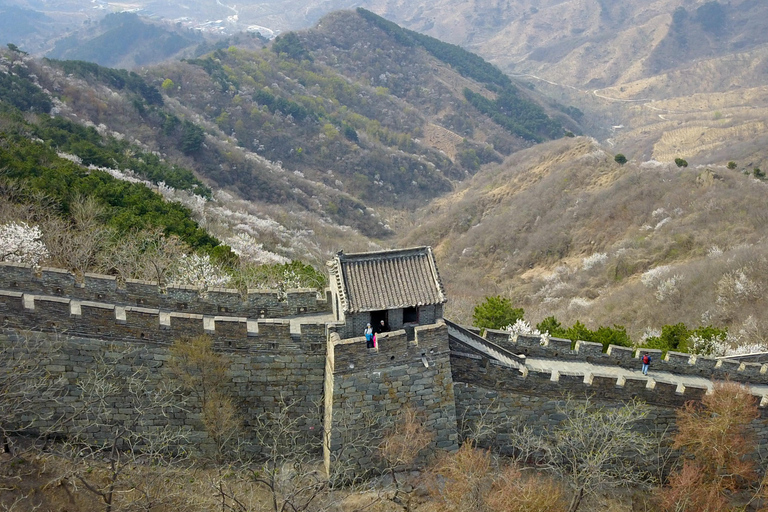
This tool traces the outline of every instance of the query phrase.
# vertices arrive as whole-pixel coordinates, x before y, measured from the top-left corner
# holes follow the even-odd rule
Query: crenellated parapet
[[[514,369],[478,355],[454,352],[451,360],[454,382],[477,386],[500,392],[546,396],[557,399],[569,394],[577,398],[589,396],[603,402],[623,403],[636,399],[655,405],[673,408],[681,406],[689,400],[700,400],[708,392],[706,387],[666,381],[662,378],[632,377],[595,373],[566,373],[552,369],[542,370],[526,368]]]
[[[670,443],[669,433],[676,430],[677,410],[687,402],[702,400],[708,391],[704,385],[688,385],[662,377],[651,377],[602,374],[597,371],[568,373],[550,369],[514,368],[473,352],[453,350],[451,360],[458,427],[461,432],[480,432],[482,437],[474,439],[481,446],[509,453],[516,451],[516,446],[510,443],[513,433],[525,428],[537,434],[548,435],[561,424],[567,402],[582,403],[588,399],[594,408],[615,408],[636,401],[646,404],[649,413],[631,427],[635,430],[660,436],[662,443]],[[761,396],[761,392],[752,391],[758,399],[760,416],[749,425],[757,441],[759,454],[768,446],[768,398]],[[636,462],[642,465],[647,461],[641,459]]]
[[[244,292],[235,289],[217,288],[202,289],[190,286],[174,286],[160,287],[156,282],[128,279],[122,284],[113,276],[86,273],[79,282],[70,271],[53,268],[36,269],[28,265],[0,261],[0,289],[125,306],[135,306],[208,315],[245,316],[255,318],[279,318],[298,315],[331,312],[327,291],[321,298],[313,289],[291,289],[286,291],[250,289]]]
[[[165,312],[157,308],[133,306],[123,306],[101,302],[84,301],[61,297],[26,294],[14,291],[0,290],[0,324],[6,328],[54,332],[68,336],[95,338],[107,341],[138,342],[161,344],[171,344],[176,339],[207,334],[214,340],[215,347],[224,349],[258,351],[281,353],[305,353],[324,354],[326,345],[326,325],[322,323],[299,323],[298,332],[292,332],[290,320],[283,319],[259,319],[253,320],[243,317],[218,315],[212,316],[182,312]]]
[[[687,376],[701,377],[712,380],[722,380],[729,379],[736,382],[756,384],[768,384],[768,364],[753,363],[714,358],[670,351],[662,358],[662,351],[653,349],[639,349],[610,345],[607,352],[603,352],[601,344],[582,341],[573,342],[567,339],[553,338],[545,339],[538,336],[518,336],[515,341],[510,340],[509,332],[498,330],[487,330],[485,337],[489,340],[506,348],[512,352],[526,357],[567,361],[578,361],[605,366],[617,366],[625,369],[636,370],[641,367],[640,357],[647,352],[652,358],[652,370]]]

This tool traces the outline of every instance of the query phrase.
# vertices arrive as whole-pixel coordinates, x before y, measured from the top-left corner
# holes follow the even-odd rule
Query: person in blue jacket
[[[368,323],[366,329],[365,328],[364,333],[366,340],[367,344],[367,348],[374,348],[374,340],[373,342],[374,333],[370,323]]]

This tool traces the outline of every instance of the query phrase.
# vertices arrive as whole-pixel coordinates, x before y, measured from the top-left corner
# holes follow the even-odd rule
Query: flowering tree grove
[[[0,225],[0,261],[5,261],[37,265],[48,257],[49,253],[42,239],[42,232],[38,226],[30,226],[23,222],[11,222],[6,224]]]

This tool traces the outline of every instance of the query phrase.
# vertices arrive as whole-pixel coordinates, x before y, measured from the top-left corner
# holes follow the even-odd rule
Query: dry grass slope
[[[426,208],[403,243],[429,243],[436,247],[441,271],[451,299],[448,316],[464,321],[471,319],[471,307],[487,295],[502,293],[526,309],[528,319],[537,322],[550,314],[569,324],[579,319],[589,326],[625,324],[636,340],[647,330],[683,321],[690,326],[713,324],[763,337],[767,332],[759,311],[767,305],[760,291],[766,289],[768,215],[763,207],[768,184],[720,166],[681,169],[667,164],[618,166],[610,154],[590,138],[578,138],[551,142],[520,152],[497,168],[479,173],[464,188]]]

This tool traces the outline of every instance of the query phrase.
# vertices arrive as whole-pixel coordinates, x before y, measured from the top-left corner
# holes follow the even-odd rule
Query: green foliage
[[[761,180],[765,178],[765,172],[761,171],[761,169],[757,167],[754,167],[752,173],[755,178],[761,179]]]
[[[495,152],[491,146],[486,145],[472,144],[465,139],[462,143],[457,146],[457,159],[461,166],[470,171],[478,170],[480,166],[486,164],[494,162],[499,164],[504,160]]]
[[[310,113],[305,107],[300,104],[282,97],[273,95],[267,88],[256,90],[253,96],[254,101],[266,106],[273,113],[279,111],[286,115],[291,115],[296,121],[302,121],[307,118]]]
[[[362,8],[358,8],[357,11],[359,15],[391,36],[402,45],[409,46],[420,46],[438,59],[450,65],[463,76],[471,78],[485,84],[505,88],[511,85],[510,78],[494,66],[477,55],[467,51],[456,45],[443,42],[429,36],[406,29],[373,13]]]
[[[684,159],[677,157],[674,161],[677,166],[681,168],[683,167],[687,167],[688,166],[688,162]]]
[[[298,36],[295,32],[290,32],[283,35],[278,36],[275,38],[271,47],[272,51],[279,55],[285,55],[293,59],[298,60],[306,59],[312,61],[312,57],[302,43]]]
[[[688,341],[692,333],[688,329],[683,322],[673,325],[666,325],[662,327],[662,331],[660,336],[647,338],[644,346],[649,348],[660,349],[663,351],[669,351],[688,352]]]
[[[208,250],[208,254],[210,255],[212,263],[221,267],[231,273],[232,273],[240,261],[238,255],[232,251],[231,247],[227,245],[218,245]]]
[[[0,72],[0,102],[5,102],[20,110],[46,113],[50,112],[52,105],[50,98],[36,85],[32,81],[28,75],[28,70],[24,67],[18,65],[14,65],[10,73],[6,73]]]
[[[540,142],[547,138],[558,138],[562,133],[562,127],[556,120],[550,119],[539,105],[522,97],[516,87],[511,85],[500,93],[495,100],[491,100],[465,87],[464,95],[468,102],[488,117],[511,133],[531,141]]]
[[[247,265],[233,272],[233,284],[237,287],[243,289],[254,288],[286,290],[292,288],[301,288],[324,289],[327,283],[327,278],[325,272],[320,272],[312,266],[299,261],[295,260],[289,263],[264,265]]]
[[[359,142],[358,134],[354,127],[348,124],[344,123],[342,125],[342,132],[345,138],[352,142],[357,143]]]
[[[81,125],[60,117],[41,117],[36,125],[32,128],[36,136],[49,143],[50,147],[73,154],[81,158],[85,165],[93,165],[131,171],[155,184],[162,182],[171,187],[182,190],[188,190],[207,198],[211,198],[211,191],[187,169],[166,164],[155,154],[144,152],[130,146],[127,142],[114,139],[103,140],[94,128]]]
[[[173,81],[169,78],[168,78],[163,81],[161,86],[164,90],[168,90],[172,89],[175,85]]]
[[[562,325],[554,316],[549,316],[536,325],[536,329],[543,333],[547,332],[550,336],[560,338],[565,338],[567,330]]]
[[[57,156],[56,148],[64,146],[78,151],[90,161],[100,163],[119,155],[115,148],[126,148],[115,141],[98,145],[98,132],[59,118],[40,117],[38,125],[31,125],[7,110],[0,117],[6,128],[0,135],[0,168],[5,170],[2,178],[18,185],[22,192],[16,200],[33,201],[40,196],[57,205],[62,216],[69,216],[71,200],[77,196],[92,198],[106,207],[104,222],[121,234],[143,229],[160,228],[168,235],[175,235],[194,248],[209,249],[219,244],[218,240],[210,236],[192,220],[190,210],[178,203],[166,202],[161,196],[143,185],[115,179],[107,173],[82,167]],[[149,155],[143,155],[148,160],[143,163],[148,171],[154,167]],[[30,132],[44,142],[34,142],[27,137]],[[140,159],[128,159],[133,164],[141,166]]]
[[[225,52],[218,50],[213,55],[218,58],[210,57],[203,59],[192,59],[186,62],[190,64],[200,66],[215,80],[219,83],[222,92],[227,92],[232,88],[239,91],[239,82],[226,71],[223,66],[220,59],[225,57]]]
[[[614,345],[628,347],[632,346],[632,342],[624,326],[616,325],[612,327],[602,326],[595,330],[590,330],[582,323],[578,321],[568,328],[564,328],[554,316],[551,316],[546,318],[535,327],[542,333],[548,332],[550,336],[565,339],[569,339],[573,342],[580,340],[589,342],[600,343],[603,347],[603,351],[607,350],[609,345]]]
[[[698,354],[709,355],[722,355],[716,346],[724,344],[727,340],[728,330],[709,325],[707,326],[701,326],[690,332],[689,339],[687,345],[687,350]],[[694,343],[694,338],[698,343]]]
[[[500,296],[486,297],[483,302],[475,306],[473,314],[473,325],[480,328],[501,329],[513,324],[518,320],[524,318],[524,310],[521,308],[514,308],[508,298],[504,298]]]
[[[727,167],[729,170],[733,170],[737,168],[737,166],[736,162],[732,161],[730,161],[727,163]]]
[[[589,341],[603,344],[603,352],[608,349],[609,345],[613,345],[627,347],[631,347],[632,343],[630,338],[626,331],[625,327],[621,325],[614,325],[613,327],[601,326],[596,330],[592,332],[591,339],[583,341]]]
[[[618,164],[623,165],[628,161],[626,157],[622,154],[620,153],[615,155],[614,159]]]
[[[181,127],[182,131],[182,135],[180,145],[180,149],[186,154],[193,154],[200,150],[201,147],[204,140],[204,130],[195,124],[187,120],[184,120]]]
[[[140,95],[143,100],[150,105],[162,106],[164,102],[162,96],[156,87],[147,84],[145,80],[135,72],[104,67],[94,63],[75,60],[66,61],[48,60],[49,63],[62,69],[65,73],[74,75],[84,79],[93,79],[118,90],[127,89]]]
[[[27,55],[28,53],[24,51],[23,51],[16,45],[12,43],[7,43],[7,46],[10,51],[18,53],[23,55]]]
[[[474,149],[466,149],[458,152],[457,157],[460,164],[465,168],[471,170],[477,170],[480,166],[480,162],[476,152]]]
[[[581,110],[576,107],[572,106],[566,106],[559,103],[555,102],[554,106],[559,110],[568,115],[573,119],[577,121],[581,120],[585,114]]]

